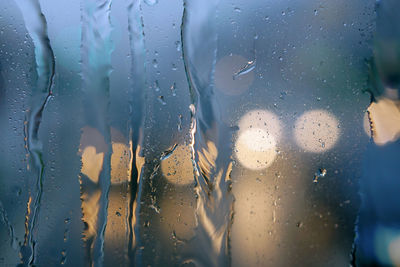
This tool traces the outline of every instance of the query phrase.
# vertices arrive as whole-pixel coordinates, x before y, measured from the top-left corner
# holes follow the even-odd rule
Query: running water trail
[[[43,189],[44,173],[44,163],[42,157],[43,152],[42,147],[42,143],[38,136],[43,113],[52,95],[52,90],[55,71],[55,60],[48,36],[46,19],[41,10],[40,4],[38,0],[27,1],[15,0],[20,9],[28,32],[33,41],[36,67],[37,80],[32,92],[31,106],[27,116],[27,121],[25,130],[27,143],[26,146],[32,159],[34,166],[38,173],[35,186],[30,188],[30,196],[27,205],[27,211],[25,221],[25,235],[24,242],[20,249],[20,257],[22,265],[30,265],[34,264],[35,256],[35,247],[36,241],[34,235],[37,230],[37,220],[39,213]]]
[[[141,259],[137,255],[137,244],[140,242],[139,237],[139,228],[140,224],[139,217],[139,213],[141,206],[141,198],[143,183],[142,170],[144,163],[144,159],[141,155],[142,153],[141,149],[143,146],[142,138],[143,126],[143,116],[144,88],[146,88],[145,76],[146,72],[146,56],[144,38],[142,13],[140,0],[126,0],[127,5],[128,25],[129,39],[131,62],[131,80],[130,89],[131,97],[130,102],[131,110],[130,137],[131,171],[129,189],[130,194],[128,201],[129,201],[127,219],[127,238],[128,242],[127,247],[127,256],[131,266],[140,265]]]
[[[192,104],[190,105],[191,115],[191,145],[194,174],[196,182],[195,190],[197,198],[195,237],[189,242],[184,252],[183,263],[193,263],[199,266],[225,266],[230,265],[229,245],[229,235],[233,211],[233,197],[231,193],[231,183],[230,179],[231,165],[231,144],[232,134],[230,129],[220,119],[220,110],[214,92],[214,75],[217,52],[217,13],[218,1],[210,0],[197,0],[193,1],[184,1],[184,9],[181,27],[182,51]]]
[[[98,177],[89,177],[89,179],[82,174],[80,178],[81,188],[82,209],[83,215],[82,219],[85,224],[83,235],[86,251],[85,264],[89,265],[102,266],[104,258],[104,235],[107,224],[108,204],[108,195],[111,183],[110,178],[112,147],[108,114],[109,106],[111,63],[111,55],[114,48],[111,36],[113,28],[111,22],[110,16],[112,0],[82,0],[81,5],[81,20],[82,32],[81,49],[82,71],[82,85],[84,109],[84,120],[86,124],[98,130],[104,138],[106,146],[103,163]]]
[[[0,202],[0,221],[2,221],[5,226],[6,226],[8,234],[11,240],[10,244],[13,249],[17,249],[17,239],[15,235],[14,229],[8,218],[7,214],[5,210],[1,201]]]

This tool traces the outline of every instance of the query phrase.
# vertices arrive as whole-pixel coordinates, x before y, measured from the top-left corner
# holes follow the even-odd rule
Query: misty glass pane
[[[296,1],[192,0],[58,0],[13,0],[0,3],[0,266],[297,266],[400,266],[399,156],[400,116],[399,88],[400,84],[400,20],[396,13],[400,6],[396,0],[321,0]]]

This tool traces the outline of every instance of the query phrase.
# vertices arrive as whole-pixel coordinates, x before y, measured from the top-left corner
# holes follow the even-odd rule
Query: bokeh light
[[[89,178],[93,183],[98,183],[100,173],[103,167],[104,157],[108,149],[103,136],[97,129],[85,125],[82,130],[79,152],[82,161],[81,172]],[[130,172],[130,163],[131,155],[130,148],[125,144],[126,140],[122,133],[115,128],[111,127],[112,148],[113,152],[111,156],[111,184],[118,184],[123,183],[129,180]]]
[[[268,184],[255,177],[250,177],[234,181],[233,186],[233,191],[235,198],[235,216],[231,231],[231,249],[233,266],[260,266],[269,265],[274,266],[273,262],[267,263],[271,259],[275,257],[279,250],[278,244],[281,242],[279,232],[280,226],[276,219],[276,208],[273,204],[274,200],[271,189]]]
[[[276,158],[276,145],[275,138],[271,135],[263,130],[258,128],[249,129],[241,133],[238,138],[236,142],[235,147],[236,156],[240,163],[245,167],[249,169],[256,170],[263,169],[269,167]]]
[[[264,169],[270,166],[276,158],[277,152],[276,153],[278,140],[281,134],[281,129],[279,119],[271,112],[264,110],[252,110],[243,116],[239,122],[239,130],[234,149],[235,156],[240,163],[247,169],[256,170]]]
[[[395,141],[400,135],[400,111],[398,107],[398,101],[392,100],[388,98],[381,98],[379,101],[371,103],[372,104],[368,107],[369,117],[370,117],[372,134],[374,142],[378,145],[385,145],[386,143]]]
[[[319,153],[325,152],[333,148],[339,138],[340,133],[339,128],[339,123],[335,116],[330,113],[326,111],[321,109],[322,110],[314,110],[308,111],[298,118],[295,124],[294,135],[295,140],[298,145],[306,151],[310,152]]]

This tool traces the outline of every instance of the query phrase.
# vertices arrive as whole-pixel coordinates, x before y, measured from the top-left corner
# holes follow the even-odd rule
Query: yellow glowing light
[[[266,110],[257,109],[250,111],[243,116],[240,120],[238,125],[240,131],[244,131],[244,130],[253,128],[257,128],[261,129],[270,134],[276,139],[280,138],[281,132],[281,128],[279,120],[277,116],[271,112]]]
[[[276,142],[273,136],[269,134],[261,129],[256,128],[254,129],[249,129],[241,133],[238,138],[235,145],[235,154],[240,163],[246,168],[254,170],[258,170],[266,168],[270,166],[276,157]]]
[[[391,264],[393,264],[393,266],[400,266],[400,236],[398,237],[397,237],[393,240],[390,243],[388,248],[389,256],[391,260]]]
[[[123,250],[125,245],[128,241],[127,230],[128,225],[127,217],[129,213],[129,188],[122,184],[120,185],[115,185],[111,187],[108,196],[108,203],[107,226],[105,230],[105,251],[111,253],[115,253],[116,250]]]
[[[112,184],[117,184],[129,181],[130,171],[131,167],[130,166],[130,151],[128,146],[122,143],[114,143],[113,142],[112,147],[113,152],[111,156],[111,180]]]
[[[400,111],[398,105],[399,105],[398,101],[395,101],[388,98],[383,98],[376,102],[373,103],[368,107],[368,111],[370,115],[371,124],[371,128],[374,142],[378,145],[383,145],[389,142],[395,141],[400,135]]]
[[[93,146],[89,146],[84,149],[82,156],[82,162],[81,173],[85,174],[87,177],[95,183],[98,183],[100,173],[102,169],[104,156],[104,153],[96,153],[96,148]]]
[[[105,142],[103,135],[96,129],[91,127],[85,126],[82,130],[79,152],[82,162],[81,172],[86,175],[89,179],[95,183],[98,183],[100,172],[102,171],[105,153],[108,151],[108,147]],[[112,127],[111,128],[112,151],[111,160],[111,184],[119,184],[128,181],[130,177],[131,152],[129,147],[125,143],[125,137],[119,131]]]
[[[215,75],[214,79],[216,88],[225,94],[230,95],[239,95],[248,90],[250,86],[254,80],[254,69],[239,76],[235,75],[238,71],[244,68],[250,61],[242,56],[236,55],[229,55],[220,59],[217,63],[215,69]]]
[[[161,168],[163,176],[170,182],[179,185],[186,185],[191,183],[194,181],[193,174],[193,168],[191,158],[191,151],[189,146],[178,145],[170,156],[161,162]]]
[[[87,241],[93,238],[96,234],[99,207],[99,203],[101,192],[98,188],[92,192],[82,190],[81,197],[82,203],[81,201],[81,206],[83,215],[82,219],[86,224],[86,228],[84,231],[83,241]]]
[[[184,240],[189,240],[194,237],[195,232],[194,232],[196,225],[195,213],[196,201],[195,196],[193,193],[193,188],[181,187],[167,193],[166,197],[160,201],[160,214],[164,220],[160,224],[160,228],[163,235],[169,239]]]
[[[277,211],[274,205],[274,199],[270,187],[265,183],[253,177],[246,177],[246,179],[241,179],[233,183],[233,193],[235,197],[235,205],[234,203],[235,212],[233,224],[231,230],[231,250],[233,266],[260,266],[266,263],[276,255],[279,249],[279,233],[281,224],[277,223],[280,215]],[[275,265],[271,261],[271,266]]]
[[[126,139],[122,133],[111,127],[110,131],[111,137],[112,152],[110,164],[111,165],[110,176],[112,188],[110,188],[107,220],[108,220],[105,236],[107,240],[105,250],[109,247],[114,249],[125,244],[122,240],[126,237],[125,225],[127,205],[127,199],[123,195],[127,196],[127,187],[122,184],[130,180],[130,170],[132,162],[132,149],[126,145]],[[109,149],[102,134],[97,129],[87,126],[82,129],[79,151],[81,157],[81,173],[88,177],[94,184],[81,182],[81,206],[83,214],[82,220],[86,223],[83,240],[88,243],[96,236],[98,224],[99,206],[101,191],[97,186],[102,169],[103,171],[104,158]],[[137,163],[141,163],[141,159],[138,155]]]
[[[199,167],[203,173],[205,173],[207,176],[211,174],[211,170],[215,167],[215,161],[218,155],[218,151],[215,145],[212,141],[207,141],[205,146],[201,148],[197,155],[198,157],[198,163]]]
[[[302,148],[307,151],[317,153],[321,153],[333,148],[336,143],[338,139],[340,134],[339,129],[339,122],[333,115],[328,112],[324,110],[313,110],[306,112],[296,121],[294,135],[296,143]]]
[[[239,122],[239,131],[234,150],[236,158],[245,167],[252,170],[258,170],[267,168],[272,164],[276,157],[276,149],[278,138],[280,137],[281,131],[279,120],[273,113],[265,110],[253,110],[244,115]]]

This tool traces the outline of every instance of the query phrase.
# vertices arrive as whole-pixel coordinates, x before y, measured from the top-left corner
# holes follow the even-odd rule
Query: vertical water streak
[[[83,220],[86,226],[83,234],[86,248],[86,264],[91,265],[102,266],[104,257],[104,235],[107,224],[108,204],[108,195],[111,183],[110,179],[112,146],[108,112],[109,106],[111,63],[111,55],[114,48],[111,34],[113,29],[110,16],[112,0],[86,0],[81,2],[81,14],[82,32],[81,49],[82,71],[82,85],[84,108],[85,123],[99,131],[105,142],[106,146],[103,163],[98,177],[87,179],[81,173],[81,188],[82,200]]]
[[[1,201],[0,202],[0,220],[3,222],[7,229],[8,234],[11,240],[10,244],[13,249],[15,249],[17,248],[16,241],[17,241],[15,236],[14,229],[12,225],[8,219],[7,213],[6,212]]]
[[[231,169],[231,142],[232,134],[229,128],[220,118],[220,110],[214,92],[214,76],[217,53],[217,15],[218,1],[209,0],[205,1],[184,1],[184,9],[181,27],[182,51],[192,104],[190,105],[192,119],[191,128],[191,143],[192,155],[196,185],[195,190],[197,197],[196,220],[196,235],[189,243],[184,260],[185,264],[191,262],[201,266],[225,266],[230,265],[229,245],[229,234],[233,211],[233,197],[230,191],[231,187],[230,175]]]
[[[131,111],[131,123],[130,127],[131,135],[131,154],[132,158],[130,186],[129,211],[128,220],[129,225],[128,236],[128,247],[127,251],[130,265],[140,264],[140,257],[136,257],[136,252],[137,244],[140,242],[138,233],[140,224],[138,216],[140,209],[140,203],[143,179],[142,178],[142,169],[144,162],[141,149],[142,145],[143,113],[144,88],[146,88],[145,76],[146,70],[145,61],[146,57],[144,40],[143,23],[141,4],[141,0],[127,0],[128,28],[130,45],[131,67],[131,97],[130,101]]]
[[[26,265],[30,265],[34,264],[35,248],[36,241],[34,237],[34,232],[37,227],[36,222],[38,217],[43,188],[44,170],[44,163],[42,157],[42,143],[39,138],[39,130],[42,119],[43,113],[52,95],[53,80],[55,73],[55,59],[48,35],[46,18],[41,10],[40,4],[38,0],[26,1],[16,0],[23,17],[27,31],[32,39],[34,47],[37,81],[32,91],[31,106],[29,111],[26,132],[27,147],[38,175],[36,180],[35,186],[31,188],[31,197],[28,202],[27,209],[25,239],[24,243],[20,250],[21,264]]]

